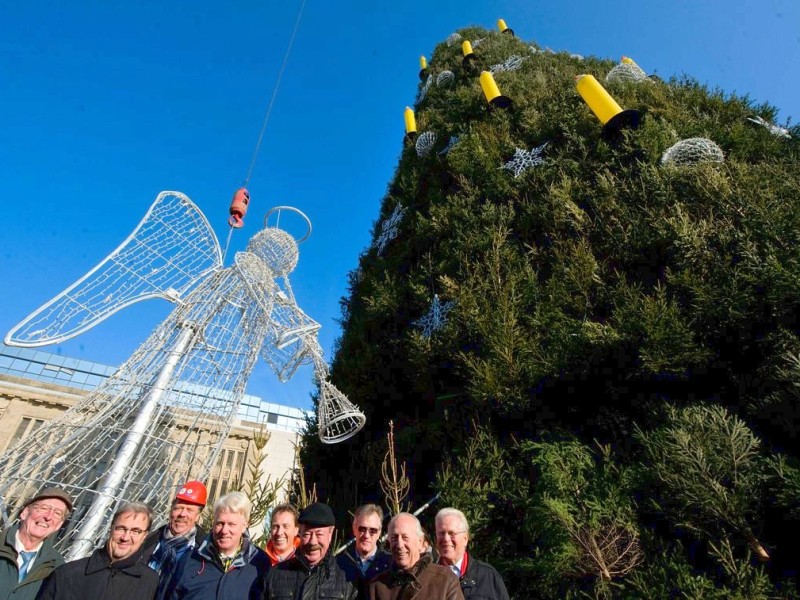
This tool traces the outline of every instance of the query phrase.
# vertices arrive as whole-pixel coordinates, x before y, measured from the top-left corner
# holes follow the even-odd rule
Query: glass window
[[[28,428],[32,420],[31,418],[23,417],[11,439],[12,443],[16,441],[25,437],[27,433]]]

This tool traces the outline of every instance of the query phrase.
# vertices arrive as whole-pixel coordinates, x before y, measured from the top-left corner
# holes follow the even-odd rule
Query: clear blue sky
[[[224,244],[229,198],[244,179],[301,0],[268,1],[186,2],[97,0],[7,1],[0,1],[0,178],[2,254],[0,260],[0,329],[3,333],[100,261],[132,230],[160,190],[182,190],[202,208]],[[323,326],[321,342],[329,356],[338,333],[339,300],[346,292],[346,275],[371,240],[371,230],[401,150],[404,107],[413,103],[417,89],[418,58],[457,29],[471,24],[494,28],[497,17],[503,17],[522,39],[561,51],[612,58],[628,55],[647,71],[664,77],[684,73],[728,92],[748,93],[756,102],[768,101],[780,109],[779,122],[800,117],[800,4],[797,0],[541,1],[425,1],[387,2],[308,0],[249,188],[253,197],[245,228],[235,233],[231,251],[242,249],[271,206],[290,203],[307,213],[315,225],[312,237],[301,246],[301,258],[292,280],[300,305]],[[153,300],[121,312],[87,334],[48,350],[108,364],[121,364],[172,307],[165,301]],[[278,385],[262,363],[251,379],[249,391],[276,402],[309,408],[310,370],[300,372],[292,384]]]

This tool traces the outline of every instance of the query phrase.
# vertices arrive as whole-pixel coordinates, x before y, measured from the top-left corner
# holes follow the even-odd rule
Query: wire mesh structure
[[[447,47],[451,47],[460,43],[463,37],[458,33],[451,33],[446,39]]]
[[[162,294],[177,301],[176,308],[105,383],[75,404],[70,410],[16,443],[0,457],[0,496],[4,515],[13,516],[23,501],[48,486],[61,486],[75,498],[75,510],[63,530],[58,545],[72,560],[87,554],[102,541],[113,512],[122,501],[145,501],[159,514],[165,513],[177,487],[188,479],[205,480],[214,465],[237,412],[248,379],[259,353],[284,381],[302,364],[313,363],[322,388],[319,412],[332,427],[320,427],[320,438],[329,444],[354,435],[365,423],[364,415],[326,380],[328,373],[316,335],[320,326],[298,308],[287,277],[300,257],[296,240],[284,230],[269,226],[252,237],[245,252],[236,253],[233,266],[222,268],[218,240],[200,211],[184,194],[164,191],[129,239],[91,272],[15,327],[5,339],[8,344],[38,346],[75,336],[135,300]],[[180,247],[196,248],[202,257],[193,262]],[[160,288],[189,291],[183,299]],[[142,255],[162,250],[158,260]],[[148,231],[145,244],[137,232]],[[178,276],[164,272],[176,268]]]
[[[453,84],[455,77],[454,73],[448,70],[444,70],[439,73],[436,78],[436,83],[437,87],[447,87]]]
[[[637,83],[643,81],[649,80],[646,73],[641,68],[634,64],[626,63],[618,64],[610,70],[606,77],[606,83]]]
[[[689,138],[678,142],[666,150],[662,156],[661,161],[662,165],[677,166],[687,166],[707,162],[724,162],[724,155],[722,149],[714,142],[706,138]]]
[[[421,158],[427,156],[433,149],[437,139],[435,132],[431,131],[426,131],[419,135],[415,144],[415,148],[417,155]]]

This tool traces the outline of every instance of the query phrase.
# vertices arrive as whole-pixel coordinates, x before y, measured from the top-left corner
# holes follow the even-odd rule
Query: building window
[[[37,430],[44,422],[44,420],[25,417],[23,417],[10,441],[10,445],[19,440],[25,438]]]

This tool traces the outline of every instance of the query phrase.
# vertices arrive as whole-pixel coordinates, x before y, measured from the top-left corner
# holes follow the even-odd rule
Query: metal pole
[[[114,500],[123,479],[144,437],[153,415],[162,397],[167,390],[167,386],[180,359],[189,346],[194,330],[191,324],[182,324],[183,329],[160,371],[153,386],[142,403],[135,420],[118,451],[113,464],[101,483],[91,506],[87,512],[88,517],[82,524],[66,557],[67,562],[82,558],[90,553],[94,547],[94,542],[105,519],[107,510]]]

